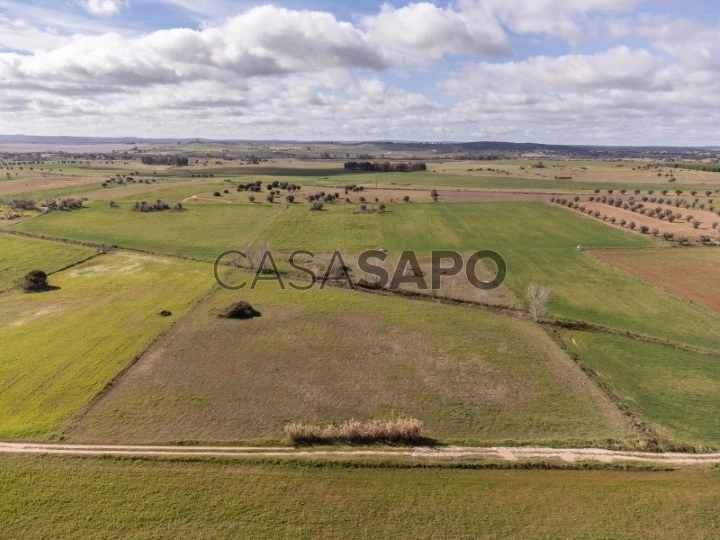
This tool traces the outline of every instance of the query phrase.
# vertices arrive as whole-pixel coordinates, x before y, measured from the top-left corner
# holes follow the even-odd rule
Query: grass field
[[[583,332],[568,332],[564,335],[567,346],[580,357],[583,364],[592,369],[637,416],[646,421],[660,434],[673,441],[690,445],[720,448],[720,359],[618,336]]]
[[[48,273],[54,272],[74,263],[85,259],[96,253],[94,249],[73,245],[56,243],[4,234],[0,238],[0,293],[15,286],[28,271],[35,269],[40,269]]]
[[[599,440],[608,438],[637,440],[610,402],[588,383],[566,355],[533,323],[477,310],[367,294],[334,288],[306,291],[281,290],[272,282],[252,291],[229,292],[222,289],[196,308],[155,345],[89,413],[71,427],[69,436],[72,441],[126,441],[147,442],[187,440],[283,439],[283,426],[294,421],[325,422],[386,417],[394,413],[415,416],[425,423],[427,436],[449,440]],[[240,298],[247,298],[263,316],[246,322],[218,319],[214,313]]]
[[[285,251],[300,249],[307,249],[313,251],[331,251],[337,249],[356,251],[371,249],[379,249],[382,245],[381,223],[385,215],[353,213],[357,206],[339,203],[335,205],[328,205],[327,209],[320,212],[310,212],[307,205],[291,205],[263,232],[262,237],[271,243],[274,249]]]
[[[524,298],[527,284],[534,281],[552,287],[551,313],[571,318],[628,329],[669,339],[720,349],[720,319],[707,311],[647,284],[578,249],[578,244],[587,248],[610,247],[651,247],[653,243],[638,235],[633,235],[562,209],[539,203],[459,203],[450,205],[402,205],[393,212],[379,217],[384,247],[390,250],[410,249],[423,252],[433,249],[455,249],[461,251],[484,249],[495,250],[505,258],[508,268],[507,285],[519,298]]]
[[[672,293],[690,300],[720,313],[720,250],[716,248],[698,248],[696,249],[653,249],[631,250],[598,250],[592,254],[648,282],[656,285]]]
[[[237,463],[190,463],[100,459],[1,457],[0,462],[0,520],[3,524],[2,538],[32,537],[213,538],[466,538],[710,538],[720,535],[717,509],[720,504],[720,478],[716,472],[491,471],[424,469],[295,467]]]
[[[211,269],[201,264],[123,253],[112,253],[52,276],[51,284],[59,289],[42,293],[27,294],[17,291],[0,296],[0,342],[2,346],[0,369],[0,438],[33,436],[49,432],[87,403],[113,376],[176,318],[182,315],[197,298],[207,292],[212,282]],[[174,312],[174,318],[162,318],[156,314],[161,308]]]
[[[392,252],[410,250],[425,253],[435,250],[453,249],[462,252],[490,249],[501,253],[508,265],[507,287],[519,298],[524,298],[527,283],[538,282],[551,286],[554,294],[550,312],[565,317],[618,327],[677,341],[720,349],[720,318],[672,295],[647,284],[576,248],[640,248],[657,246],[650,239],[632,234],[548,204],[533,202],[503,203],[393,204],[385,214],[354,214],[354,206],[341,203],[321,212],[309,212],[307,205],[231,204],[192,204],[186,211],[142,214],[129,211],[129,203],[114,211],[99,202],[85,210],[47,215],[17,224],[19,230],[143,249],[151,251],[213,258],[227,249],[240,249],[245,242],[258,236],[269,241],[275,250],[304,249],[330,251],[338,248],[351,252],[383,247]]]
[[[241,249],[245,242],[252,239],[281,209],[280,205],[274,206],[258,204],[234,205],[196,205],[179,212],[172,211],[145,213],[132,211],[130,202],[120,203],[120,208],[110,209],[105,203],[89,203],[88,208],[71,212],[57,212],[17,224],[17,229],[40,234],[134,248],[155,252],[180,254],[214,260],[219,254],[229,249]]]

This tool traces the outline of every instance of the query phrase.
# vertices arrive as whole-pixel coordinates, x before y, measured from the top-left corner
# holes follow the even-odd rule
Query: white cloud
[[[463,12],[470,14],[489,11],[515,32],[523,34],[543,34],[576,42],[593,29],[592,15],[604,15],[630,12],[644,0],[460,0],[459,4]]]
[[[110,16],[118,13],[125,2],[122,0],[87,0],[82,3],[83,8],[90,14],[102,16]]]
[[[379,7],[377,13],[345,23],[329,12],[262,6],[194,28],[178,28],[149,32],[111,26],[118,19],[63,16],[54,27],[49,10],[31,5],[22,16],[5,0],[0,0],[0,47],[32,53],[0,53],[0,132],[59,133],[107,135],[338,139],[386,138],[407,139],[474,139],[497,138],[575,143],[718,143],[715,127],[720,119],[715,102],[720,92],[720,41],[713,21],[694,21],[628,11],[641,5],[639,0],[465,0],[443,5],[425,2]],[[537,46],[545,53],[507,59]],[[94,34],[82,29],[91,18]],[[162,0],[179,6],[191,0]],[[133,0],[134,7],[150,0]],[[462,54],[462,63],[450,58]]]
[[[378,53],[363,33],[347,23],[337,21],[331,14],[307,11],[294,11],[268,6],[253,9],[220,25],[199,30],[185,29],[160,30],[140,37],[130,37],[115,33],[108,33],[96,36],[75,36],[67,44],[48,51],[36,51],[33,55],[0,54],[0,86],[15,81],[47,81],[73,83],[80,85],[117,85],[135,87],[208,79],[221,80],[233,77],[247,78],[298,72],[316,72],[337,67],[379,69],[386,68],[385,59]]]
[[[396,9],[385,3],[378,14],[364,18],[362,22],[370,37],[377,43],[386,48],[393,57],[398,60],[409,57],[415,61],[426,61],[437,60],[449,54],[469,54],[488,57],[505,56],[511,54],[511,42],[498,22],[492,15],[482,10],[468,13],[447,8],[442,8],[427,2],[410,4]]]

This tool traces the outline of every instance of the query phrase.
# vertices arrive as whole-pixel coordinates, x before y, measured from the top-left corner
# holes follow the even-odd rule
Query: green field
[[[394,212],[380,216],[384,247],[390,250],[410,249],[420,251],[435,249],[456,249],[462,251],[481,249],[495,250],[505,258],[508,268],[507,285],[519,298],[525,298],[525,288],[530,281],[548,285],[552,288],[551,314],[627,329],[668,339],[720,349],[720,318],[705,310],[645,283],[577,249],[579,244],[587,248],[606,247],[633,247],[652,246],[652,241],[541,203],[464,203],[449,205],[402,205]]]
[[[230,249],[242,249],[244,243],[253,239],[268,221],[281,211],[281,205],[257,204],[231,205],[197,204],[180,212],[170,211],[145,213],[132,211],[130,202],[120,203],[120,208],[110,209],[106,203],[88,203],[88,208],[71,212],[56,212],[20,223],[17,229],[40,234],[134,248],[153,252],[186,255],[214,260],[221,253]]]
[[[325,210],[318,212],[311,212],[306,204],[291,205],[263,231],[262,238],[270,242],[273,248],[282,251],[291,251],[299,249],[305,249],[313,251],[332,251],[336,249],[355,251],[382,248],[381,224],[386,215],[354,214],[356,205],[338,203],[337,205],[327,205]]]
[[[0,293],[15,286],[28,271],[35,269],[40,269],[48,273],[54,272],[91,256],[96,250],[75,245],[63,244],[5,234],[0,236]]]
[[[654,430],[671,441],[682,444],[720,448],[720,359],[651,343],[637,341],[618,336],[585,332],[567,332],[563,335],[570,350],[577,354],[583,364],[592,369],[613,391],[634,414],[651,425]]]
[[[316,215],[303,215],[307,210],[302,207],[289,209],[261,234],[275,246],[284,249],[300,248],[306,245],[319,250],[332,250],[339,246],[351,251],[381,246],[393,252],[412,250],[423,253],[447,249],[468,252],[484,249],[495,250],[505,258],[508,266],[507,286],[520,298],[524,298],[527,283],[537,282],[551,286],[554,295],[551,305],[551,314],[627,329],[672,340],[720,349],[720,318],[669,293],[647,284],[578,249],[579,245],[589,248],[611,247],[626,248],[655,246],[652,240],[628,233],[550,205],[530,202],[499,203],[405,204],[391,205],[385,214],[352,214],[352,209],[335,207]]]
[[[141,214],[129,211],[129,203],[114,211],[101,204],[94,204],[86,210],[51,214],[20,223],[15,227],[25,231],[137,248],[150,251],[213,258],[225,250],[242,248],[244,243],[258,236],[269,241],[275,250],[307,249],[329,251],[339,248],[350,252],[383,247],[391,251],[413,250],[424,253],[440,249],[452,249],[464,252],[486,249],[496,250],[505,258],[508,266],[507,287],[520,298],[525,298],[525,288],[530,281],[549,285],[553,290],[551,313],[720,350],[720,318],[705,310],[645,283],[578,249],[579,245],[589,248],[612,247],[651,247],[657,245],[648,238],[628,233],[548,204],[527,202],[500,203],[393,204],[385,214],[354,214],[354,205],[335,204],[321,212],[309,212],[306,205],[232,204],[192,204],[186,211]]]
[[[437,538],[620,538],[710,538],[719,536],[720,479],[717,472],[494,471],[418,469],[275,466],[237,462],[204,463],[44,457],[0,457],[0,518],[3,538],[53,537],[58,538],[120,537],[125,538]]]
[[[487,313],[482,310],[366,294],[335,288],[306,291],[283,290],[269,282],[252,291],[230,292],[222,289],[190,312],[67,434],[72,441],[133,442],[160,442],[186,440],[284,439],[283,427],[292,421],[327,422],[387,417],[394,413],[418,418],[425,423],[425,435],[446,440],[479,441],[512,439],[540,441],[637,440],[615,408],[596,388],[588,387],[581,372],[539,326],[522,319]],[[263,317],[245,321],[217,319],[216,311],[239,299],[248,299]]]
[[[206,293],[213,282],[211,270],[207,265],[125,253],[114,253],[95,258],[72,269],[52,276],[51,284],[59,289],[42,293],[28,294],[17,291],[0,296],[0,342],[2,346],[2,361],[0,365],[0,437],[21,437],[38,435],[54,429],[86,403],[125,365],[176,318],[182,315],[197,298]],[[164,318],[156,315],[161,308],[174,312],[174,318]]]

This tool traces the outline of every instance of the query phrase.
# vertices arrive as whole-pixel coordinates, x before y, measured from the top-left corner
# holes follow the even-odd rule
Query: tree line
[[[373,162],[363,162],[351,161],[344,164],[345,170],[360,171],[387,172],[411,172],[426,171],[427,167],[425,162],[385,162],[381,163]]]
[[[189,162],[188,158],[184,156],[174,155],[144,155],[140,158],[142,163],[148,165],[164,165],[187,166]]]

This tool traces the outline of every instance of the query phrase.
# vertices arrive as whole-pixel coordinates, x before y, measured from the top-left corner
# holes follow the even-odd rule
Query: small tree
[[[25,292],[37,292],[46,290],[48,287],[47,274],[41,270],[32,270],[26,274],[20,285]]]
[[[407,195],[406,194],[403,198],[403,200],[405,203],[409,203],[410,201],[410,197]]]
[[[529,303],[530,313],[534,320],[539,322],[544,316],[546,312],[548,304],[552,296],[551,289],[547,286],[530,283],[527,288],[527,292]]]

